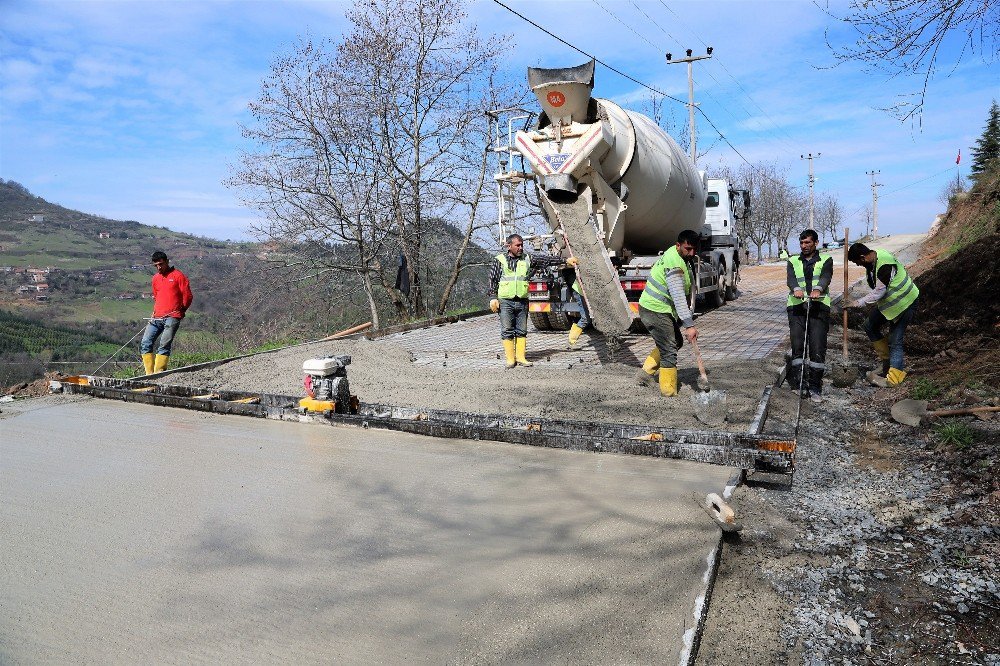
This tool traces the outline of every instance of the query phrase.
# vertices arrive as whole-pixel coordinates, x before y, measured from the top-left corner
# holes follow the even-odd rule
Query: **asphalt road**
[[[537,661],[575,663],[678,663],[712,550],[718,542],[717,530],[692,497],[723,489],[731,470],[692,463],[574,452],[223,416],[86,398],[50,397],[3,405],[0,430],[0,663],[120,662],[485,663]]]

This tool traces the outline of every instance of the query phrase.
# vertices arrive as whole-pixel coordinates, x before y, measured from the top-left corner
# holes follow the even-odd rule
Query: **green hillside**
[[[52,267],[69,270],[96,269],[117,269],[137,265],[147,268],[150,253],[160,248],[178,258],[196,257],[233,251],[249,244],[237,244],[208,239],[129,221],[113,220],[65,208],[35,196],[17,182],[0,180],[0,266],[19,266]]]
[[[173,264],[190,278],[195,300],[174,346],[174,353],[190,359],[229,355],[280,342],[315,339],[371,319],[360,278],[351,274],[327,274],[308,280],[285,266],[274,246],[209,239],[136,222],[115,220],[68,209],[34,195],[20,184],[0,179],[0,310],[37,326],[62,331],[83,331],[119,347],[135,334],[152,311],[150,254],[157,249],[167,252]],[[81,343],[58,348],[59,359],[75,354],[79,357],[57,362],[55,348],[28,341],[41,330],[23,325],[12,329],[7,351],[0,351],[0,361],[11,367],[31,366],[39,377],[43,368],[63,370],[65,361],[91,362],[96,347]],[[462,236],[456,228],[439,221],[428,221],[422,279],[429,307],[435,306]],[[448,307],[455,311],[483,307],[488,281],[486,267],[492,253],[473,245],[465,257],[471,265],[454,288]],[[324,250],[345,254],[344,264],[350,264],[350,248],[327,245]],[[395,323],[388,303],[381,314],[383,326]],[[395,255],[387,249],[383,264],[395,267]],[[137,355],[132,350],[121,353],[123,358]],[[65,333],[40,336],[46,341]]]

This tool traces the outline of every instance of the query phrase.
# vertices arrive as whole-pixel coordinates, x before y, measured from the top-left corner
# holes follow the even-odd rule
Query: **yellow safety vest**
[[[788,261],[793,268],[797,283],[798,288],[805,292],[806,290],[806,281],[804,271],[804,265],[800,255],[796,255],[789,258]],[[824,267],[827,262],[832,262],[832,257],[820,255],[818,259],[813,265],[811,282],[813,286],[813,290],[817,288],[818,281]],[[803,303],[805,299],[795,297],[793,291],[789,293],[787,301],[787,306],[794,306]],[[829,307],[831,303],[829,292],[829,286],[822,293],[819,301]]]
[[[510,270],[506,254],[499,254],[495,257],[502,269],[502,274],[498,286],[497,297],[501,299],[527,298],[529,292],[528,277],[530,265],[530,256],[525,254],[516,262],[514,270]]]
[[[875,303],[878,309],[887,320],[892,321],[899,317],[919,297],[919,290],[917,286],[909,276],[901,262],[892,254],[884,250],[876,250],[875,277],[876,281],[879,269],[886,265],[892,264],[896,265],[896,272],[886,289],[884,295]]]
[[[686,295],[690,296],[692,280],[689,267],[686,261],[679,254],[675,245],[665,252],[654,265],[639,300],[639,305],[650,311],[669,314],[675,318],[677,314],[674,302],[667,286],[667,275],[679,270],[684,276],[684,289]]]

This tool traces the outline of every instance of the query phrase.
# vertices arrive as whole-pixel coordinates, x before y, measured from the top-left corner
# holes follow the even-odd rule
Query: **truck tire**
[[[568,314],[564,311],[555,311],[547,313],[549,325],[551,330],[563,331],[567,331],[571,328],[572,322]]]
[[[552,330],[547,314],[543,312],[529,312],[529,315],[531,322],[537,330],[542,331]]]
[[[707,294],[708,304],[712,307],[720,307],[725,304],[728,286],[727,285],[725,268],[725,264],[720,262],[717,267],[718,275],[715,290]]]
[[[733,301],[737,299],[738,295],[737,287],[735,283],[738,275],[734,270],[734,272],[732,280],[733,284],[731,284],[727,281],[725,297],[726,301]]]

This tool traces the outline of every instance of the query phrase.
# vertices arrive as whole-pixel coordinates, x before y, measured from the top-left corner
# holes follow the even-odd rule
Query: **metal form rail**
[[[436,437],[494,441],[543,447],[680,459],[773,473],[793,474],[796,440],[760,434],[770,397],[770,386],[765,391],[750,433],[672,429],[646,425],[576,421],[413,408],[360,402],[352,396],[352,404],[330,412],[305,414],[299,407],[299,396],[228,391],[90,376],[81,376],[51,383],[53,390],[104,398],[217,413],[392,430]]]

